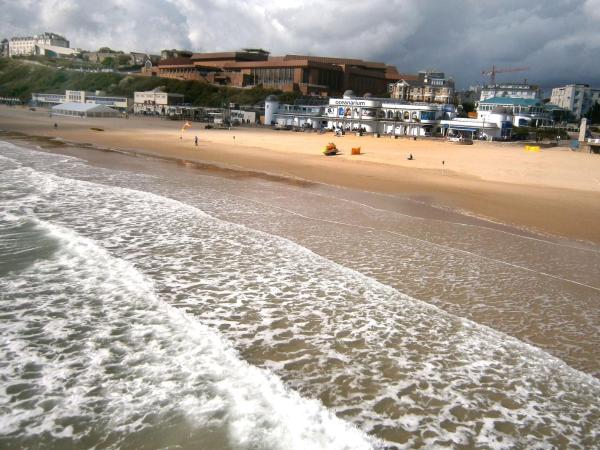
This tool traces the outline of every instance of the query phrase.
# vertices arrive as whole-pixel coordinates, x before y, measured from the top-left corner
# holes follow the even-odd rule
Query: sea
[[[554,237],[496,223],[445,207],[427,195],[384,195],[196,162],[164,159],[55,140],[30,138],[5,133],[0,136],[0,448],[63,449],[364,449],[455,448],[507,449],[600,448],[600,245]]]

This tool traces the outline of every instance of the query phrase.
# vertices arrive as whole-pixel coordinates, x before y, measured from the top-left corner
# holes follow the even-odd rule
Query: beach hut
[[[108,106],[90,103],[64,103],[52,107],[52,114],[55,115],[82,117],[116,117],[121,114]]]

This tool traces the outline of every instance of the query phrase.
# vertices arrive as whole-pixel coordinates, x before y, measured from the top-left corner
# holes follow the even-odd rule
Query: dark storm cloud
[[[118,49],[156,52],[163,48],[187,48],[197,51],[219,51],[250,47],[264,47],[275,54],[294,53],[355,57],[383,61],[396,65],[401,72],[413,72],[426,68],[442,70],[455,77],[461,87],[484,81],[481,70],[495,65],[502,67],[527,66],[529,71],[497,76],[499,80],[519,80],[526,78],[545,87],[572,82],[586,82],[600,86],[600,0],[575,1],[563,0],[530,1],[514,0],[493,1],[481,0],[433,0],[309,1],[170,0],[47,0],[12,2],[0,0],[3,21],[0,25],[0,36],[25,35],[43,31],[54,31],[66,35],[75,47],[94,49],[106,45]]]

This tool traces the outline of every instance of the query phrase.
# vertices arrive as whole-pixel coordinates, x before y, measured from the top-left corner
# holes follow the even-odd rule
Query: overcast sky
[[[165,48],[184,48],[199,52],[236,50],[245,47],[261,47],[277,55],[288,53],[352,57],[380,61],[395,65],[400,72],[411,73],[424,69],[437,69],[453,76],[461,89],[484,81],[481,71],[494,65],[498,67],[530,67],[527,71],[497,75],[497,81],[521,81],[525,78],[546,88],[580,81],[600,88],[600,0],[367,0],[318,1],[270,0],[256,1],[224,0],[0,0],[0,37],[22,36],[47,31],[63,34],[75,47],[93,50],[103,46],[129,51],[158,52]]]

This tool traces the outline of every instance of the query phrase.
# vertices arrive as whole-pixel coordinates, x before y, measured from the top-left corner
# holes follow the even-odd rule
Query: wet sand
[[[75,142],[192,162],[206,163],[374,192],[401,194],[424,202],[459,210],[476,216],[545,234],[600,243],[600,156],[574,152],[564,148],[544,149],[538,153],[524,152],[522,145],[478,143],[472,146],[459,146],[436,140],[410,140],[347,135],[338,139],[331,134],[299,133],[266,129],[238,128],[231,130],[204,130],[202,124],[195,123],[179,140],[181,122],[150,118],[110,119],[86,119],[49,116],[47,111],[1,106],[0,111],[0,129],[40,136],[53,137]],[[329,140],[336,143],[343,153],[334,157],[324,157],[320,151]],[[350,156],[351,147],[361,147],[363,155]],[[197,134],[200,141],[197,148],[192,141]],[[416,158],[412,162],[405,159],[410,152]]]

